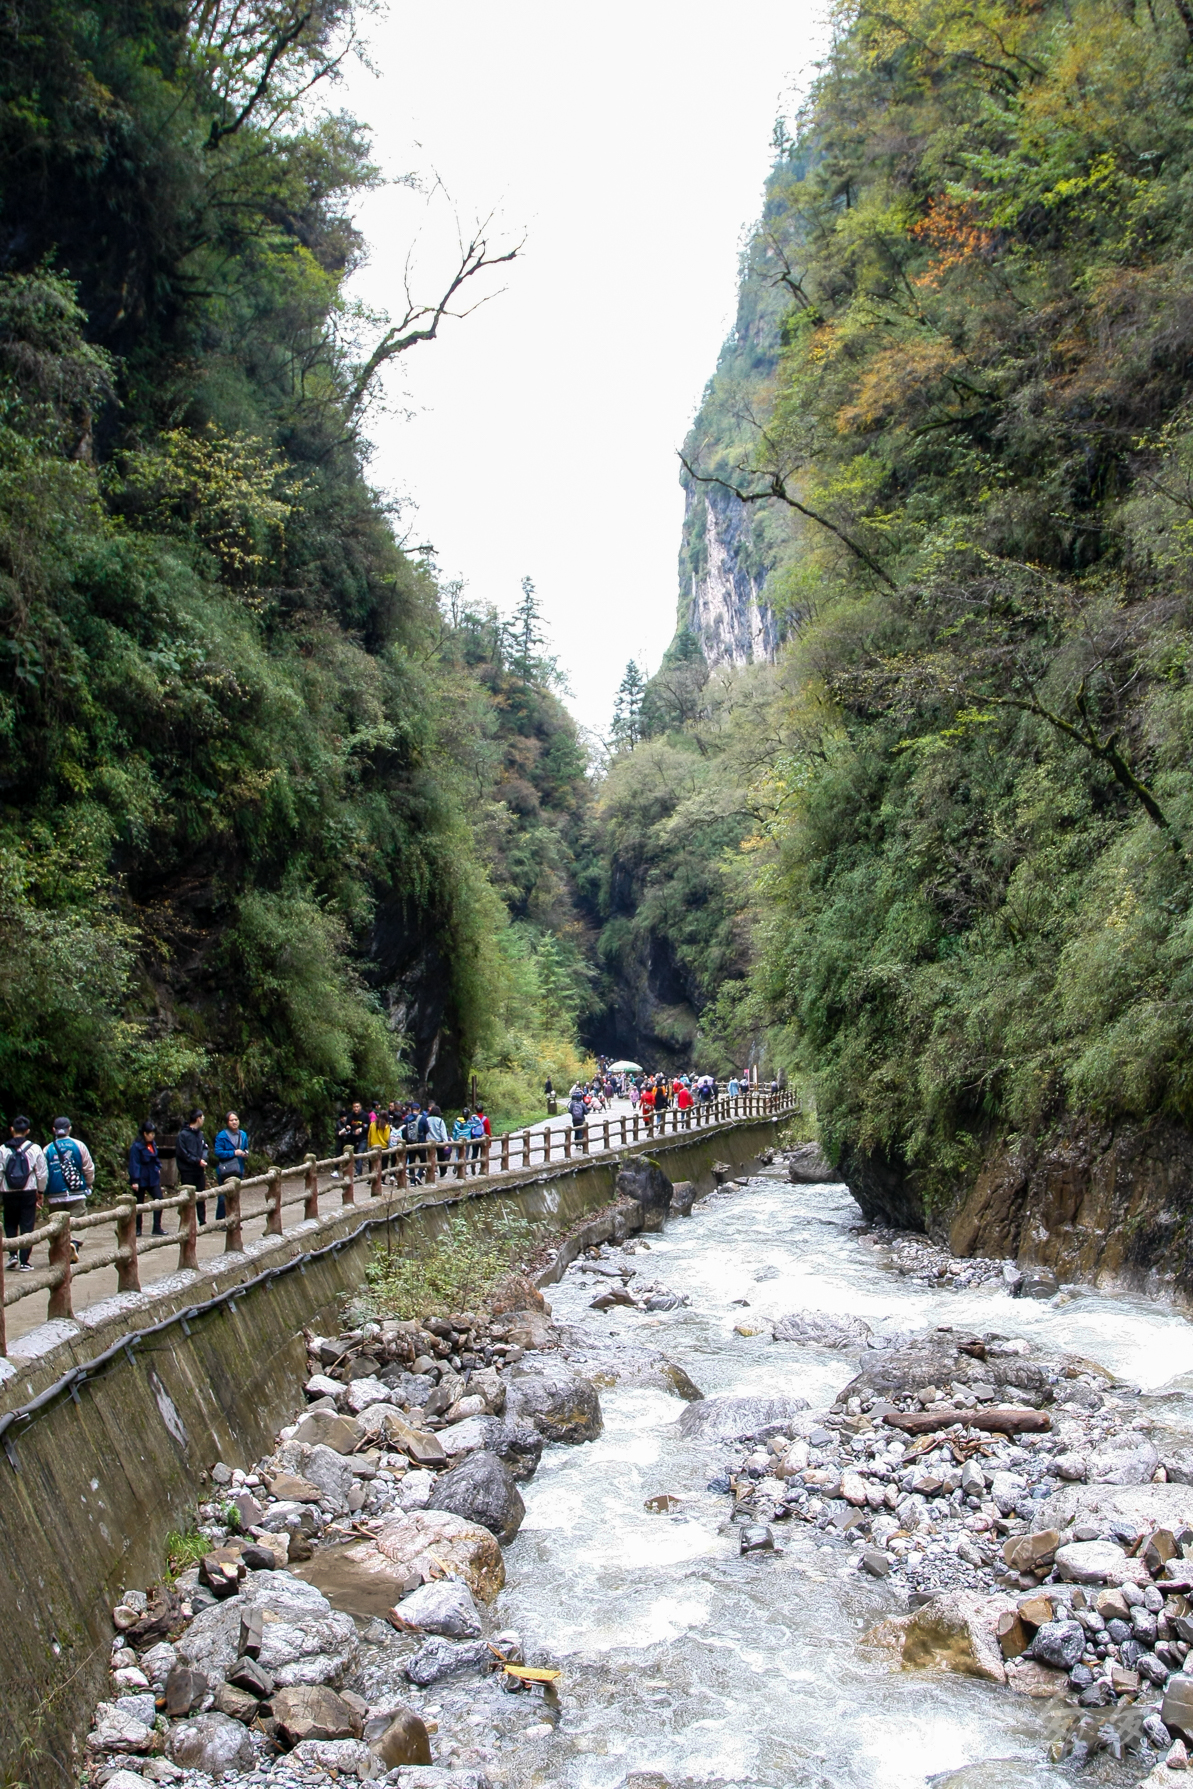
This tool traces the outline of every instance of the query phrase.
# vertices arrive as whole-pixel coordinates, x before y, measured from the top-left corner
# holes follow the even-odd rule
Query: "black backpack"
[[[417,1143],[419,1139],[419,1114],[412,1114],[406,1118],[403,1133],[406,1143]]]
[[[4,1182],[6,1190],[14,1192],[24,1191],[28,1183],[32,1170],[32,1165],[25,1151],[27,1146],[24,1141],[12,1140],[8,1146],[9,1152],[4,1171]]]

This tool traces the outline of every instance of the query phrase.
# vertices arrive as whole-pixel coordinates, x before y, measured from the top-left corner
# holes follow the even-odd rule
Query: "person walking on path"
[[[130,1149],[128,1171],[130,1187],[138,1205],[160,1199],[161,1164],[156,1141],[156,1124],[147,1117]],[[152,1212],[152,1235],[164,1235],[161,1211],[156,1209]],[[142,1213],[138,1211],[136,1222],[136,1235],[142,1235]]]
[[[434,1145],[434,1159],[439,1163],[437,1174],[439,1178],[445,1177],[447,1170],[446,1165],[450,1158],[451,1152],[448,1142],[448,1132],[440,1107],[433,1101],[428,1107],[426,1116],[428,1140]]]
[[[179,1129],[176,1139],[175,1151],[180,1185],[194,1189],[198,1196],[206,1191],[206,1171],[208,1160],[208,1146],[203,1131],[204,1112],[197,1108],[192,1111],[187,1124]],[[206,1202],[204,1198],[196,1197],[196,1218],[199,1225],[206,1224]]]
[[[345,1107],[337,1117],[335,1132],[336,1154],[342,1158],[343,1154],[353,1147],[353,1121],[351,1112]],[[331,1177],[337,1180],[341,1177],[338,1164]]]
[[[740,1096],[741,1086],[735,1070],[730,1075],[727,1088],[728,1098],[735,1099]]]
[[[214,1143],[214,1150],[218,1183],[222,1188],[230,1178],[244,1179],[249,1147],[248,1135],[241,1127],[238,1115],[231,1111],[227,1115],[226,1127],[217,1134]],[[226,1199],[222,1190],[217,1199],[216,1221],[220,1221],[226,1217]]]
[[[10,1126],[10,1139],[0,1149],[0,1186],[3,1190],[3,1217],[5,1238],[11,1238],[30,1233],[35,1227],[38,1202],[46,1187],[48,1170],[44,1152],[29,1136],[30,1123],[27,1117],[18,1114]],[[31,1271],[30,1250],[26,1248],[17,1252],[9,1250],[7,1265],[10,1270]]]
[[[574,1085],[569,1096],[569,1109],[573,1130],[573,1144],[583,1145],[588,1115],[583,1091],[578,1085]]]
[[[676,1091],[675,1102],[677,1109],[682,1115],[682,1123],[686,1129],[691,1124],[689,1114],[694,1103],[692,1094],[686,1082],[681,1081]]]
[[[94,1162],[85,1144],[71,1137],[71,1120],[63,1114],[54,1120],[54,1139],[46,1148],[47,1177],[45,1199],[50,1216],[57,1212],[78,1213],[85,1207],[87,1195],[94,1183],[95,1173]],[[79,1245],[72,1237],[71,1248],[72,1264],[78,1261]]]

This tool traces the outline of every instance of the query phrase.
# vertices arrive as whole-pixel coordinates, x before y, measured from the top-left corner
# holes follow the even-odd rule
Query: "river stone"
[[[1081,1660],[1085,1646],[1084,1629],[1075,1621],[1054,1620],[1044,1623],[1037,1631],[1032,1648],[1032,1655],[1038,1661],[1055,1669],[1069,1671]]]
[[[343,1455],[350,1454],[361,1439],[362,1428],[353,1418],[321,1410],[305,1415],[292,1438],[294,1443],[309,1446],[323,1445]]]
[[[177,1662],[177,1654],[173,1645],[164,1641],[156,1644],[141,1655],[141,1667],[152,1687],[159,1691],[163,1688],[170,1671]]]
[[[416,1686],[424,1688],[444,1678],[465,1671],[484,1670],[493,1663],[493,1655],[487,1643],[483,1640],[454,1643],[444,1638],[436,1637],[426,1642],[405,1664],[406,1675]]]
[[[792,1184],[814,1184],[837,1183],[842,1178],[824,1155],[818,1144],[810,1142],[795,1147],[786,1156],[787,1177]]]
[[[1159,1455],[1154,1445],[1144,1437],[1136,1437],[1129,1444],[1124,1437],[1123,1444],[1096,1452],[1089,1457],[1087,1469],[1089,1480],[1095,1483],[1110,1483],[1120,1485],[1142,1485],[1150,1483],[1160,1462]]]
[[[1193,1677],[1180,1672],[1170,1677],[1166,1686],[1160,1715],[1164,1725],[1187,1740],[1193,1739]]]
[[[446,1510],[489,1529],[504,1544],[511,1542],[517,1534],[525,1515],[525,1505],[510,1472],[495,1454],[482,1450],[471,1454],[438,1480],[428,1506],[433,1509]]]
[[[394,1602],[404,1592],[412,1575],[429,1580],[446,1575],[462,1579],[481,1602],[492,1602],[504,1584],[505,1572],[500,1546],[490,1531],[449,1511],[428,1509],[405,1512],[385,1518],[374,1539],[341,1549],[336,1563],[341,1576],[359,1574],[362,1589],[391,1586]]]
[[[298,1532],[309,1537],[318,1532],[317,1520],[305,1503],[297,1500],[281,1500],[268,1506],[262,1519],[256,1526],[267,1533],[286,1534]]]
[[[429,1736],[424,1722],[414,1710],[404,1706],[368,1723],[365,1730],[365,1736],[373,1753],[389,1771],[403,1765],[431,1765],[432,1759]]]
[[[1058,1549],[1056,1555],[1056,1565],[1062,1580],[1083,1584],[1114,1583],[1120,1581],[1127,1557],[1123,1548],[1108,1540],[1096,1540],[1070,1543]]]
[[[547,1441],[575,1443],[593,1440],[602,1432],[603,1423],[597,1390],[591,1381],[561,1366],[536,1368],[521,1365],[511,1370],[507,1386],[506,1417],[515,1422],[530,1422]]]
[[[890,1618],[863,1636],[865,1643],[889,1648],[898,1653],[905,1668],[940,1668],[1001,1683],[1008,1681],[995,1627],[1001,1614],[1015,1611],[1015,1604],[1006,1597],[987,1598],[973,1592],[952,1591],[939,1594],[908,1615]]]
[[[411,1423],[392,1403],[374,1405],[361,1414],[360,1423],[361,1434],[394,1450],[403,1452],[420,1466],[443,1467],[447,1457],[436,1433]]]
[[[401,1767],[387,1775],[386,1781],[398,1789],[491,1789],[490,1779],[483,1771],[475,1769],[453,1769],[437,1767]]]
[[[353,1381],[346,1387],[345,1402],[354,1415],[359,1415],[370,1406],[374,1404],[390,1402],[392,1397],[391,1388],[382,1383],[373,1373]]]
[[[349,1494],[353,1487],[354,1477],[351,1463],[340,1453],[327,1445],[319,1444],[309,1449],[304,1462],[304,1477],[318,1487],[325,1502],[338,1514],[347,1510]]]
[[[87,1738],[87,1748],[93,1751],[124,1753],[143,1753],[151,1749],[155,1736],[152,1720],[148,1723],[135,1716],[121,1710],[116,1704],[101,1702],[96,1708],[93,1727]]]
[[[217,1779],[226,1771],[248,1771],[256,1761],[256,1751],[245,1727],[241,1722],[217,1711],[211,1711],[175,1725],[170,1730],[168,1748],[171,1761],[181,1769],[201,1771]]]
[[[139,1772],[123,1767],[113,1771],[109,1774],[104,1774],[102,1778],[103,1789],[145,1789],[146,1778]]]
[[[807,1400],[789,1396],[720,1396],[690,1404],[679,1417],[676,1426],[685,1438],[708,1441],[732,1441],[755,1437],[763,1438],[786,1431],[798,1413],[808,1408]]]
[[[812,1311],[803,1311],[789,1314],[778,1319],[772,1326],[773,1340],[831,1349],[843,1349],[861,1345],[871,1333],[870,1326],[860,1318]]]
[[[391,1613],[396,1626],[414,1631],[434,1634],[454,1639],[470,1639],[480,1637],[481,1626],[475,1602],[467,1584],[459,1580],[442,1579],[424,1584],[400,1601]]]
[[[506,1397],[506,1384],[502,1375],[495,1367],[473,1369],[468,1379],[466,1389],[468,1395],[478,1395],[484,1398],[488,1412],[494,1415],[500,1415],[504,1409]]]
[[[313,1738],[300,1741],[289,1755],[289,1764],[293,1767],[320,1773],[325,1778],[330,1777],[334,1783],[336,1776],[371,1777],[376,1769],[375,1755],[364,1741],[354,1739],[322,1740]]]
[[[396,1497],[397,1504],[402,1510],[423,1509],[427,1507],[437,1482],[436,1474],[429,1470],[420,1468],[406,1473],[397,1486]]]
[[[362,1727],[360,1718],[348,1703],[325,1685],[302,1685],[276,1690],[270,1702],[284,1743],[292,1747],[305,1740],[339,1740],[359,1737]]]
[[[358,1651],[357,1631],[350,1615],[335,1610],[317,1588],[283,1571],[249,1573],[239,1595],[200,1612],[177,1642],[178,1657],[216,1683],[240,1655],[240,1623],[245,1609],[259,1609],[262,1616],[262,1642],[258,1661],[280,1687],[308,1684],[340,1684],[355,1665]]]

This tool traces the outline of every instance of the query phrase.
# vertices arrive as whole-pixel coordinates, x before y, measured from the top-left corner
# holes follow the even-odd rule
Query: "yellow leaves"
[[[872,428],[888,417],[912,407],[918,409],[934,395],[932,389],[949,370],[959,364],[961,358],[950,342],[943,338],[920,337],[892,343],[871,356],[858,382],[853,399],[836,412],[836,426],[841,433]]]
[[[282,542],[285,522],[293,512],[298,483],[291,479],[283,486],[287,471],[284,461],[258,438],[238,432],[229,436],[210,424],[201,435],[182,429],[164,432],[153,449],[131,454],[126,462],[123,493],[143,522],[162,531],[192,533],[218,560],[226,582],[241,585],[249,584]]]
[[[975,209],[972,204],[945,195],[929,201],[929,213],[911,228],[910,234],[938,251],[928,270],[912,281],[917,287],[938,290],[945,275],[953,269],[962,266],[975,257],[989,253],[996,240],[994,233],[978,223]]]

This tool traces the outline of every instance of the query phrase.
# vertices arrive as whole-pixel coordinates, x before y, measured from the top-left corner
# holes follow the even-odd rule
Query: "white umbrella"
[[[623,1060],[608,1065],[610,1072],[618,1073],[627,1072],[642,1072],[641,1065],[631,1061]]]

